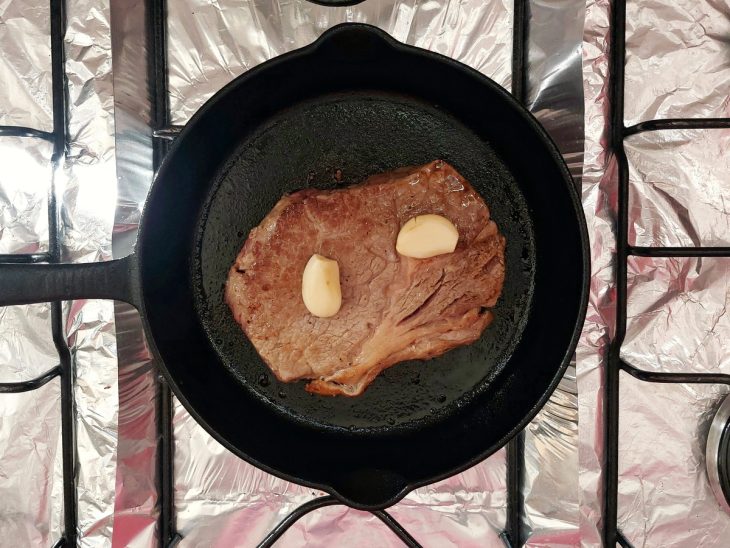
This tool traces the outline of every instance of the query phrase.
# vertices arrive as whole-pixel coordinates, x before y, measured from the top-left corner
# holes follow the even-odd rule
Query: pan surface
[[[200,249],[194,269],[201,284],[197,287],[198,305],[205,327],[223,361],[249,390],[292,418],[323,427],[335,426],[371,429],[394,427],[420,428],[424,421],[437,421],[441,415],[467,402],[473,392],[483,388],[506,362],[522,332],[532,294],[534,251],[531,222],[525,203],[510,172],[486,143],[446,112],[412,97],[371,92],[327,95],[298,104],[275,116],[244,141],[222,171],[198,228],[196,249]],[[398,364],[381,373],[361,397],[323,397],[306,393],[304,383],[281,383],[275,379],[233,317],[223,298],[223,285],[229,270],[247,236],[285,193],[304,187],[333,188],[364,180],[369,175],[403,166],[423,164],[438,157],[449,162],[466,177],[491,206],[492,216],[507,239],[505,287],[495,311],[495,320],[479,341],[427,361]],[[339,169],[343,182],[338,183],[334,175]]]
[[[373,508],[390,505],[412,488],[462,470],[491,454],[528,422],[554,389],[572,354],[584,316],[587,293],[587,238],[579,201],[561,157],[537,122],[497,85],[463,65],[434,54],[399,44],[382,32],[364,25],[345,25],[329,30],[315,44],[254,68],[224,88],[195,115],[167,155],[146,204],[137,247],[142,294],[141,308],[152,348],[163,359],[165,373],[179,398],[215,438],[245,459],[279,476],[330,491],[354,507]],[[302,383],[278,383],[233,319],[222,298],[227,272],[248,234],[285,192],[309,186],[326,188],[358,182],[372,174],[402,166],[420,164],[439,158],[452,162],[486,200],[499,227],[507,239],[505,288],[495,311],[496,319],[479,341],[429,361],[398,364],[382,373],[360,398],[327,398],[306,393]],[[334,179],[340,169],[343,183]]]

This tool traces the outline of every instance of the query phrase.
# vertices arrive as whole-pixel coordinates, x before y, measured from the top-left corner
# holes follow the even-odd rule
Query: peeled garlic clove
[[[312,315],[324,318],[334,316],[340,309],[342,300],[339,273],[338,262],[315,253],[309,260],[302,275],[302,297],[306,307]]]
[[[452,222],[443,216],[434,214],[418,215],[407,221],[401,229],[397,237],[396,248],[399,254],[418,259],[428,258],[447,253],[451,253],[455,250],[459,236],[458,231]]]

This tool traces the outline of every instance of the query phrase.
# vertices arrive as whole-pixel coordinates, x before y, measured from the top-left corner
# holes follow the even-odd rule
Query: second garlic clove
[[[396,248],[399,254],[414,258],[422,259],[453,252],[458,242],[459,235],[457,229],[450,220],[442,216],[434,214],[418,215],[407,221],[401,229],[397,237]]]

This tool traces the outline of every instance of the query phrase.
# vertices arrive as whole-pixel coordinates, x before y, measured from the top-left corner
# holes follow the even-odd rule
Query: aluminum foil
[[[0,3],[0,46],[0,83],[0,125],[16,125],[30,127],[46,131],[52,130],[51,68],[50,61],[50,14],[47,0],[31,0],[23,1],[16,0]]]
[[[621,409],[619,459],[619,526],[635,545],[660,545],[672,542],[678,545],[725,546],[730,535],[730,517],[716,502],[705,473],[705,442],[710,422],[728,388],[722,385],[648,385],[623,374],[621,382]],[[730,303],[730,259],[667,259],[633,258],[629,265],[629,321],[622,356],[628,362],[643,369],[676,372],[730,373],[730,350],[727,346],[730,326],[725,314]]]
[[[711,385],[671,385],[644,383],[622,373],[620,383],[618,526],[635,546],[727,546],[730,517],[716,504],[705,475],[704,448],[709,422],[727,389]],[[597,1],[587,4],[583,65],[586,107],[586,151],[583,184],[584,205],[591,237],[593,275],[587,321],[577,354],[580,427],[581,540],[584,546],[600,546],[603,438],[602,369],[615,318],[614,267],[617,177],[615,160],[607,150],[609,2]],[[663,2],[649,0],[627,4],[626,125],[649,119],[673,117],[727,116],[728,96],[722,90],[730,76],[726,42],[729,6],[721,2]],[[717,372],[730,370],[727,347],[728,260],[724,259],[664,259],[632,258],[629,264],[628,330],[621,356],[633,365],[647,370]],[[726,157],[727,131],[660,131],[633,136],[626,141],[631,183],[629,219],[630,240],[638,245],[724,245],[729,236],[724,199],[730,189]]]
[[[62,483],[60,479],[60,383],[54,379],[36,392],[0,395],[0,540],[0,545],[12,539],[15,545],[36,546],[53,544],[62,532]],[[49,17],[40,7],[43,2],[4,2],[0,7],[0,99],[0,125],[36,125],[43,130],[50,128],[50,71],[48,37]],[[42,140],[0,137],[0,253],[32,253],[47,250],[47,198],[51,173],[49,162],[52,150],[50,144]],[[16,382],[36,377],[56,365],[57,359],[51,336],[49,304],[0,308],[0,382]],[[24,35],[34,38],[25,42]]]
[[[50,164],[52,145],[45,140],[7,137],[0,137],[0,144],[0,190],[0,253],[6,254],[43,252],[48,250],[48,190],[52,174]],[[4,107],[0,107],[0,112],[4,111]]]
[[[663,0],[643,0],[627,3],[626,23],[627,41],[625,123],[629,125],[645,120],[661,118],[726,117],[730,114],[730,99],[727,91],[730,86],[730,60],[728,53],[727,37],[730,32],[730,7],[727,2],[717,1],[698,2],[690,0],[670,2]]]
[[[60,537],[62,530],[62,498],[60,428],[59,412],[60,408],[60,386],[58,380],[53,380],[33,393],[15,394],[3,394],[0,400],[0,476],[0,530],[2,546],[50,546]]]
[[[589,300],[584,328],[576,351],[576,365],[578,388],[579,434],[580,538],[583,546],[601,546],[602,507],[603,413],[603,381],[601,368],[604,366],[609,339],[615,324],[614,261],[615,247],[615,162],[607,151],[608,79],[609,31],[609,0],[597,0],[587,3],[585,19],[583,50],[583,73],[585,108],[585,152],[582,185],[582,195],[591,247],[591,281],[589,289]]]
[[[152,173],[144,23],[144,3],[133,0],[82,0],[69,3],[66,43],[69,108],[69,153],[56,179],[62,211],[63,258],[70,261],[108,260],[112,253],[118,257],[128,252]],[[223,84],[261,61],[307,43],[329,27],[344,20],[376,23],[400,40],[447,54],[473,66],[509,88],[510,82],[512,1],[374,1],[352,8],[325,9],[303,1],[214,3],[189,1],[168,3],[170,101],[174,123],[182,123]],[[157,530],[155,385],[137,314],[125,305],[99,301],[76,301],[66,307],[66,325],[77,369],[79,542],[83,545],[155,546]],[[265,474],[223,451],[176,403],[174,420],[177,527],[183,536],[182,546],[255,544],[283,516],[316,493]],[[0,538],[18,540],[17,545],[50,545],[62,529],[58,383],[54,380],[39,392],[0,398],[0,475],[16,479],[0,485]],[[531,546],[572,546],[578,543],[576,389],[571,373],[526,433],[525,525]],[[424,545],[498,546],[505,519],[506,495],[504,450],[482,464],[449,480],[417,490],[390,511]],[[531,106],[558,142],[574,173],[580,175],[582,140],[578,78],[583,3],[564,0],[556,3],[531,2]],[[26,90],[0,96],[0,122],[50,129],[50,72],[43,68],[48,56],[47,3],[13,1],[2,6],[0,81]],[[31,252],[47,249],[46,197],[50,176],[47,164],[51,149],[41,141],[0,138],[12,169],[0,171],[0,252]],[[46,305],[4,308],[0,330],[0,374],[5,381],[34,376],[56,363]],[[336,506],[313,513],[292,529],[282,541],[286,546],[351,543],[399,546],[394,536],[370,515]]]
[[[0,539],[17,539],[19,545],[50,545],[60,536],[62,483],[60,479],[60,386],[57,380],[49,383],[35,393],[0,395]],[[38,1],[21,6],[21,1],[0,6],[0,81],[0,124],[35,125],[44,130],[50,128],[50,71],[48,37],[50,20]],[[47,197],[51,172],[49,163],[52,147],[45,141],[3,137],[0,144],[0,253],[31,253],[47,250]],[[0,382],[15,382],[36,377],[56,365],[57,359],[51,336],[50,307],[46,304],[0,308]],[[31,36],[33,40],[21,40],[22,36]]]
[[[157,421],[158,386],[154,363],[146,345],[139,315],[135,309],[127,304],[118,302],[115,306],[119,378],[119,429],[114,516],[113,545],[134,548],[160,546],[158,490],[158,475],[159,435]],[[145,22],[148,16],[147,2],[135,0],[109,0],[112,50],[116,169],[118,183],[114,232],[112,245],[114,257],[123,257],[132,251],[143,204],[153,176],[152,125],[147,62],[150,47]]]
[[[109,260],[111,256],[111,240],[116,202],[114,129],[108,8],[96,0],[77,0],[67,4],[67,28],[65,44],[68,103],[68,146],[62,173],[57,177],[62,223],[62,252],[65,262],[83,262]],[[78,533],[80,546],[101,546],[111,537],[114,521],[114,500],[118,437],[117,431],[118,405],[117,345],[113,301],[75,301],[67,305],[66,327],[76,372],[75,396],[76,414]]]
[[[509,88],[511,77],[512,38],[511,33],[512,0],[469,0],[453,3],[441,0],[419,1],[372,0],[356,6],[344,8],[322,7],[303,0],[283,0],[276,2],[261,2],[249,0],[233,0],[223,3],[200,0],[181,0],[170,5],[168,11],[168,40],[170,101],[173,123],[184,124],[200,106],[225,84],[246,70],[272,57],[311,43],[326,29],[342,22],[362,22],[379,26],[401,41],[447,55],[472,66]]]
[[[730,160],[726,152],[730,149],[730,130],[677,130],[638,134],[626,140],[626,149],[630,171],[630,189],[631,219],[630,242],[640,246],[726,246],[730,241]]]
[[[525,524],[528,535],[527,546],[577,546],[580,542],[579,530],[578,463],[578,395],[574,359],[557,389],[537,416],[525,429],[525,476],[524,480]],[[581,46],[585,11],[584,1],[562,0],[555,2],[534,1],[529,3],[529,34],[528,107],[534,113],[557,144],[567,163],[576,183],[580,184],[583,168],[583,103]],[[554,32],[557,27],[562,28],[561,33]]]
[[[622,448],[619,462],[622,481],[619,498],[621,528],[633,539],[652,544],[670,532],[676,542],[706,546],[723,546],[730,535],[730,517],[717,504],[704,475],[704,444],[711,419],[728,388],[721,385],[654,385],[649,392],[630,376],[622,380],[623,417],[627,420],[620,427],[628,450]],[[730,335],[730,322],[723,320],[730,301],[730,259],[662,259],[636,258],[630,264],[630,285],[633,296],[630,302],[627,336],[623,351],[623,358],[641,369],[677,372],[684,371],[714,373],[730,371],[730,351],[725,343]],[[654,428],[646,446],[634,442],[641,421],[651,422]],[[665,338],[668,325],[683,336]],[[686,501],[682,509],[674,508],[677,500]],[[637,511],[647,523],[637,524]],[[640,389],[643,398],[636,399]]]
[[[65,43],[68,103],[68,152],[54,175],[50,168],[51,144],[35,138],[0,138],[0,253],[30,253],[48,250],[48,194],[53,175],[60,209],[62,254],[65,262],[108,260],[116,199],[108,13],[97,0],[70,2],[67,10],[68,28]],[[78,453],[77,484],[80,546],[103,545],[112,535],[117,439],[117,362],[113,303],[106,301],[75,301],[64,306],[65,326],[76,369],[76,430]],[[37,391],[0,397],[0,512],[0,543],[16,546],[49,546],[61,537],[63,525],[59,381],[55,379]],[[47,131],[52,128],[51,101],[49,2],[10,1],[0,6],[0,82],[0,124],[23,125]],[[51,337],[49,305],[0,308],[0,379],[9,382],[35,377],[59,362]]]
[[[619,463],[618,523],[625,536],[636,546],[681,546],[726,547],[730,536],[730,517],[718,504],[707,481],[705,471],[705,441],[711,421],[726,390],[716,385],[652,385],[647,389],[646,384],[622,373],[621,378],[621,413]]]

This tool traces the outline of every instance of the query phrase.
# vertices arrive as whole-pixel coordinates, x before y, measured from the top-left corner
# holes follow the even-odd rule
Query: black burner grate
[[[665,373],[641,370],[622,360],[620,352],[626,334],[627,318],[627,260],[631,256],[666,258],[681,257],[730,257],[730,247],[634,247],[628,241],[629,221],[629,169],[624,147],[624,138],[641,132],[681,129],[713,129],[730,128],[730,119],[724,118],[648,120],[626,128],[624,121],[624,81],[626,38],[626,0],[613,0],[611,6],[610,113],[610,147],[617,160],[618,172],[618,203],[616,237],[616,296],[617,304],[615,333],[610,343],[605,375],[606,387],[604,407],[605,430],[603,540],[605,546],[632,546],[617,527],[619,395],[620,371],[625,372],[642,381],[658,383],[701,383],[730,385],[730,374],[682,373]]]
[[[42,262],[57,263],[61,261],[61,253],[59,223],[59,212],[56,196],[55,174],[59,171],[66,152],[67,138],[67,104],[64,43],[66,29],[65,0],[50,0],[50,24],[53,131],[49,132],[19,126],[0,126],[0,136],[10,136],[43,139],[54,145],[51,160],[52,174],[48,199],[48,213],[49,249],[48,253],[30,254],[0,255],[0,262],[28,264]],[[19,393],[37,389],[56,377],[60,377],[61,405],[61,425],[64,523],[64,534],[53,546],[76,546],[78,516],[75,481],[76,473],[76,453],[73,388],[74,384],[74,369],[63,323],[62,302],[53,302],[51,306],[52,336],[59,358],[59,364],[37,378],[22,382],[0,384],[0,393]]]
[[[51,163],[53,174],[49,190],[48,209],[49,251],[45,253],[23,254],[0,254],[0,263],[28,264],[61,262],[59,215],[55,189],[55,176],[62,164],[67,146],[67,83],[64,68],[64,39],[66,31],[65,0],[50,0],[53,131],[49,132],[22,126],[0,126],[0,137],[17,137],[45,140],[53,144]],[[52,336],[59,358],[59,364],[36,378],[21,382],[0,383],[0,393],[18,393],[36,390],[58,376],[61,384],[61,417],[64,529],[63,536],[52,546],[57,547],[76,546],[78,521],[76,483],[77,453],[75,435],[74,366],[65,335],[61,302],[53,302],[51,306]],[[167,79],[166,0],[146,0],[149,41],[150,92],[152,97],[153,143],[154,170],[158,168],[180,128],[171,124]],[[159,502],[160,511],[158,529],[161,545],[167,547],[175,546],[182,539],[175,529],[173,459],[172,394],[167,384],[160,377],[157,392],[157,427],[160,438],[157,457]],[[523,498],[524,434],[520,433],[507,446],[507,511],[506,528],[500,536],[508,548],[522,546],[526,540],[523,522]],[[514,0],[512,79],[513,94],[525,104],[527,79],[528,0]],[[271,547],[291,525],[309,512],[325,506],[340,504],[334,497],[324,496],[303,504],[280,522],[260,543],[260,547]],[[420,547],[419,543],[386,511],[375,511],[375,515],[409,547]]]

